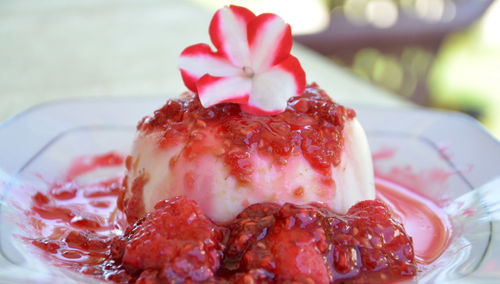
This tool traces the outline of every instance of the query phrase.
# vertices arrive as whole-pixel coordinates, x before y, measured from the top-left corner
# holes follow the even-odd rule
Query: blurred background
[[[276,0],[250,0],[242,1],[192,0],[203,6],[214,10],[226,3],[245,4],[257,13],[268,11],[278,13],[290,23],[296,41],[322,54],[364,80],[422,106],[459,111],[469,114],[482,122],[498,139],[500,136],[500,2],[491,0]]]
[[[461,111],[479,119],[496,137],[500,136],[500,2],[492,0],[247,0],[243,1],[211,0],[44,0],[2,0],[0,4],[0,122],[33,105],[52,100],[72,97],[124,96],[176,94],[184,90],[176,65],[178,55],[183,48],[196,42],[208,42],[207,27],[213,12],[225,4],[232,3],[246,6],[256,13],[275,12],[292,25],[295,41],[325,56],[312,58],[306,50],[300,50],[300,56],[309,56],[305,62],[314,81],[318,80],[343,94],[352,94],[358,101],[373,104],[387,93],[395,94],[397,98],[423,106]],[[366,91],[361,83],[338,84],[349,79],[336,69],[342,69],[368,84],[377,86]],[[335,63],[327,70],[336,73],[324,73],[324,61]],[[383,90],[379,96],[365,95]]]

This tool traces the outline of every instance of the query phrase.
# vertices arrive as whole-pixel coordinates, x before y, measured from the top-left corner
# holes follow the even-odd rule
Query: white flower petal
[[[248,29],[248,35],[250,47],[251,66],[256,73],[260,73],[265,71],[287,57],[290,52],[292,44],[292,39],[290,26],[283,21],[280,17],[272,14],[262,14],[250,23]]]
[[[250,79],[238,76],[234,77],[214,77],[206,75],[200,79],[197,84],[198,94],[201,102],[204,107],[209,107],[213,105],[225,102],[240,103],[246,103],[250,93],[252,83]]]
[[[252,81],[252,87],[248,104],[250,107],[259,109],[265,112],[272,113],[280,112],[285,110],[287,106],[287,102],[289,98],[297,94],[297,90],[295,78],[291,73],[281,68],[277,67],[266,72],[255,75]]]
[[[219,9],[212,20],[210,27],[210,34],[212,41],[218,50],[225,54],[229,60],[235,65],[241,67],[248,66],[250,62],[248,41],[247,38],[247,23],[256,16],[245,8],[234,6],[230,6]]]
[[[220,77],[233,76],[241,73],[241,68],[236,67],[225,58],[211,51],[210,47],[205,44],[198,44],[186,48],[181,54],[179,61],[179,68],[188,73],[192,76],[198,79],[207,74]]]

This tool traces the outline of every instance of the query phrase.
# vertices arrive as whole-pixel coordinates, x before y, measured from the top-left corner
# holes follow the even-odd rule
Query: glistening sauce
[[[49,190],[44,193],[39,192],[34,195],[32,209],[28,214],[31,226],[28,230],[32,237],[26,238],[43,251],[54,263],[98,278],[121,282],[137,279],[119,263],[108,257],[114,248],[115,238],[123,233],[126,226],[122,213],[115,208],[120,186],[120,177],[116,176],[94,182],[88,182],[83,185],[78,182],[85,176],[94,171],[123,165],[124,161],[123,156],[115,153],[111,153],[103,155],[82,158],[75,161],[61,181],[48,184]],[[377,198],[387,203],[397,217],[403,224],[408,235],[413,237],[415,254],[418,262],[424,265],[429,264],[439,257],[448,245],[451,233],[451,226],[447,216],[442,209],[430,200],[396,183],[380,178],[376,178]]]

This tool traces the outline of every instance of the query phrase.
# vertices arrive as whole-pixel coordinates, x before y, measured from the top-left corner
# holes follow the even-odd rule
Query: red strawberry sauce
[[[341,155],[344,145],[344,139],[342,133],[346,121],[355,117],[354,111],[332,101],[328,95],[315,84],[308,86],[302,95],[289,99],[287,108],[284,112],[271,116],[257,116],[248,114],[241,111],[239,106],[235,104],[220,104],[204,109],[195,93],[187,93],[181,98],[169,100],[162,108],[154,112],[153,117],[145,117],[138,125],[138,131],[158,131],[163,134],[160,144],[167,147],[179,141],[185,142],[183,152],[187,156],[200,151],[203,147],[205,138],[202,131],[213,131],[221,141],[222,148],[218,151],[230,169],[230,173],[243,183],[248,182],[248,177],[253,170],[249,161],[250,153],[255,149],[263,156],[270,156],[275,163],[286,164],[289,156],[299,154],[303,155],[313,168],[322,173],[326,182],[331,182],[331,169],[339,164]]]
[[[396,281],[410,278],[440,255],[446,247],[451,234],[448,218],[441,209],[431,201],[399,185],[383,179],[377,179],[377,200],[360,202],[351,208],[346,215],[338,215],[317,204],[302,206],[291,204],[278,205],[271,203],[256,204],[248,207],[233,220],[225,224],[216,224],[206,217],[194,201],[181,197],[159,202],[153,211],[133,224],[127,224],[122,212],[115,208],[120,186],[120,177],[84,184],[78,183],[78,177],[98,169],[123,164],[124,158],[115,152],[99,156],[82,158],[76,161],[62,181],[49,184],[49,191],[37,192],[32,198],[32,210],[27,212],[31,225],[28,230],[32,237],[26,239],[42,251],[42,255],[56,265],[99,279],[127,283],[173,283],[191,280],[195,282],[266,283],[297,281],[301,283],[379,282]]]

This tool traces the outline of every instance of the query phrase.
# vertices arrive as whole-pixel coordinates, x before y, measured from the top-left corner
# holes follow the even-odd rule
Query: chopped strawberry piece
[[[323,255],[326,251],[327,247],[326,236],[322,226],[323,216],[316,210],[310,207],[302,207],[289,204],[285,204],[275,216],[276,220],[274,225],[263,240],[254,242],[243,258],[243,264],[246,269],[254,269],[263,268],[275,275],[275,279],[279,282],[286,281],[298,281],[304,283],[329,283],[329,276],[327,264]]]
[[[402,277],[415,275],[416,271],[411,238],[407,236],[401,224],[394,220],[385,204],[379,201],[370,200],[361,202],[352,207],[345,216],[333,216],[328,218],[328,238],[332,245],[328,253],[327,258],[332,271],[332,277],[338,281],[377,282],[401,279]]]
[[[98,230],[103,228],[105,224],[105,220],[100,216],[95,214],[88,213],[84,215],[79,215],[72,218],[69,222],[71,225],[77,228],[93,230]]]
[[[249,206],[237,216],[237,217],[228,227],[230,231],[226,249],[224,253],[224,269],[230,272],[240,269],[240,265],[243,255],[250,245],[261,239],[265,235],[269,228],[273,226],[275,221],[274,214],[279,211],[280,207],[276,204],[270,203],[260,203]]]
[[[49,203],[50,201],[50,200],[47,195],[44,194],[40,192],[37,192],[32,198],[32,199],[36,205],[41,206],[42,206]]]
[[[60,183],[54,184],[52,188],[50,190],[50,194],[55,198],[61,200],[68,200],[74,198],[76,195],[78,187],[75,183],[71,182],[66,182],[68,183]]]
[[[90,252],[104,251],[107,250],[110,244],[109,242],[109,238],[97,235],[97,234],[86,231],[70,231],[68,235],[64,239],[65,243],[70,247],[84,250]]]
[[[346,242],[341,240],[341,235],[333,233],[333,242],[337,247],[341,246],[342,253],[347,256],[345,259],[355,259],[360,257],[361,261],[359,265],[359,275],[355,278],[365,281],[386,281],[403,277],[415,275],[417,269],[414,260],[414,254],[411,237],[407,236],[402,225],[392,217],[389,210],[385,204],[377,200],[369,200],[360,202],[350,208],[346,215],[349,225],[348,232],[352,237],[352,242]],[[353,251],[357,251],[355,256]],[[343,267],[349,267],[348,264]]]
[[[57,241],[44,239],[37,239],[32,241],[33,244],[43,250],[54,254],[61,248],[61,243]]]
[[[183,198],[176,198],[171,200],[162,201],[157,204],[152,212],[142,219],[138,221],[125,237],[125,247],[123,257],[123,263],[128,266],[145,270],[151,269],[159,270],[158,277],[164,279],[183,281],[189,279],[196,281],[202,281],[213,277],[220,265],[221,257],[220,243],[224,232],[209,220],[202,212],[194,201]]]

